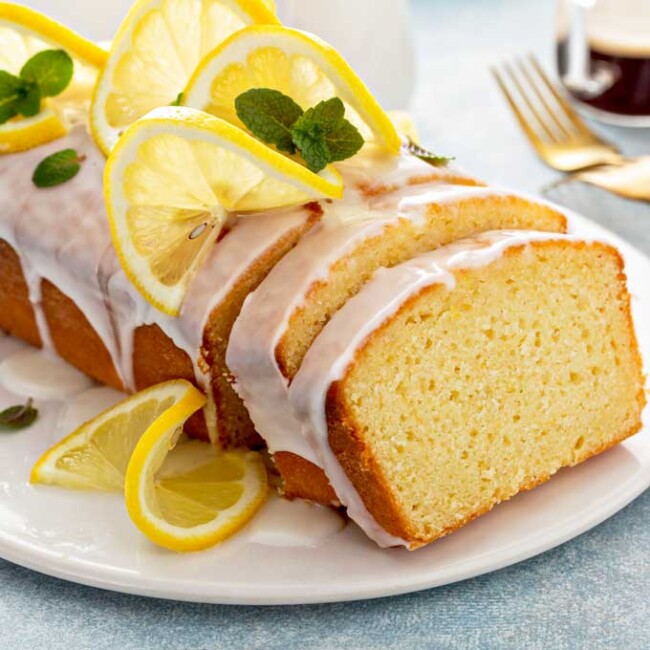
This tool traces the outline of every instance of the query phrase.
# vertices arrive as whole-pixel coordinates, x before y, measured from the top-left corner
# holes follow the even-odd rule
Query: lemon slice
[[[42,456],[33,467],[30,480],[35,484],[45,484],[77,489],[123,492],[127,466],[133,451],[144,432],[156,421],[166,422],[167,413],[173,408],[174,418],[187,418],[205,404],[205,396],[188,382],[183,380],[175,380],[160,384],[142,391],[110,408],[80,427],[55,445]]]
[[[72,125],[86,118],[97,73],[107,60],[107,52],[63,25],[34,10],[12,3],[0,2],[0,69],[17,75],[24,63],[36,53],[45,49],[64,49],[73,59],[75,64],[73,80],[62,94],[44,100],[43,110],[35,116],[27,118],[16,117],[0,126],[0,153],[11,153],[28,149],[51,141],[64,135]]]
[[[397,154],[402,143],[392,122],[363,83],[337,51],[316,37],[297,30],[275,25],[254,25],[235,33],[203,59],[190,80],[182,98],[183,105],[203,110],[244,128],[235,111],[235,98],[251,88],[270,88],[288,95],[305,110],[324,100],[337,96],[345,103],[345,117],[358,128],[367,143],[377,145],[391,153]]]
[[[194,69],[204,55],[234,32],[252,23],[278,23],[275,14],[263,0],[140,0],[133,5],[113,40],[109,60],[98,80],[91,110],[91,130],[98,145],[107,155],[125,128],[154,108],[172,104],[183,90]]]
[[[176,446],[186,414],[174,407],[150,427],[137,444],[126,473],[125,494],[128,512],[136,526],[154,543],[175,551],[196,551],[212,546],[236,532],[250,520],[261,506],[267,494],[267,477],[261,455],[255,452],[241,451],[219,452],[207,443],[196,441]]]
[[[343,190],[342,179],[335,170],[328,168],[316,175],[301,165],[267,147],[243,131],[219,119],[202,112],[186,108],[161,108],[137,122],[127,130],[110,156],[105,170],[104,189],[113,241],[123,268],[131,281],[151,304],[169,315],[178,315],[189,282],[214,243],[229,212],[264,210],[308,202],[323,197],[340,198]]]

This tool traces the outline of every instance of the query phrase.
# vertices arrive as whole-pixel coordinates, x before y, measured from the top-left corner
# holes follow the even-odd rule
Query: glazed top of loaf
[[[40,285],[43,278],[48,279],[77,304],[104,343],[125,386],[134,388],[131,358],[133,330],[142,324],[157,324],[194,362],[198,381],[204,376],[198,364],[204,326],[212,309],[226,296],[233,284],[260,255],[288,232],[306,222],[312,211],[302,207],[270,212],[262,218],[234,218],[227,233],[215,247],[191,284],[180,318],[169,317],[150,306],[127,279],[119,264],[111,241],[103,194],[103,172],[105,160],[84,127],[77,127],[66,137],[27,152],[0,157],[0,238],[6,240],[19,255],[44,344],[48,345],[49,339],[46,322],[40,308]],[[38,190],[31,181],[33,170],[44,157],[64,148],[73,148],[86,157],[78,175],[69,182],[52,188]]]
[[[284,440],[284,449],[301,455],[306,440],[342,503],[347,507],[350,517],[358,523],[365,532],[381,546],[409,545],[406,541],[394,537],[379,526],[368,512],[329,446],[325,409],[326,398],[330,386],[342,378],[371,333],[394,315],[403,304],[426,287],[440,284],[452,291],[456,282],[455,273],[460,270],[487,266],[500,258],[506,250],[541,242],[558,240],[583,241],[575,236],[529,231],[494,231],[451,244],[392,268],[379,270],[371,281],[334,316],[321,332],[307,354],[289,389],[289,399],[295,414],[302,426],[302,433],[293,440]]]
[[[151,307],[132,285],[121,269],[111,242],[103,194],[103,172],[105,160],[84,127],[79,126],[63,138],[30,151],[0,157],[0,238],[6,240],[19,254],[44,346],[50,345],[46,321],[40,307],[40,282],[45,277],[76,303],[103,341],[126,388],[133,389],[132,360],[133,331],[140,325],[157,324],[193,362],[197,379],[207,389],[207,374],[200,361],[204,327],[213,309],[224,300],[235,283],[265,251],[313,216],[313,210],[302,206],[266,212],[262,215],[232,215],[228,231],[217,244],[191,283],[179,318],[170,317]],[[388,157],[374,156],[357,165],[346,164],[343,171],[348,189],[346,199],[339,202],[341,213],[357,219],[364,203],[360,197],[389,191],[397,187],[443,179],[456,179],[475,182],[456,169],[435,169],[412,156]],[[66,147],[87,156],[78,175],[67,183],[49,189],[37,189],[31,181],[33,170],[43,158]]]

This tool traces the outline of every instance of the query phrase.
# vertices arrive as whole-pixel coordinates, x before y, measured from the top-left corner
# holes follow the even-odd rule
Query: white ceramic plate
[[[391,595],[442,585],[499,569],[543,552],[578,535],[620,510],[650,485],[650,437],[648,428],[618,447],[575,468],[563,471],[543,486],[515,498],[451,536],[413,553],[402,549],[380,550],[350,523],[318,548],[265,546],[250,542],[244,533],[211,550],[182,557],[152,546],[132,525],[119,496],[79,493],[52,488],[29,486],[27,481],[33,461],[53,442],[59,402],[42,403],[39,424],[19,433],[0,435],[0,555],[10,561],[67,580],[118,591],[188,601],[245,604],[284,604],[350,600]],[[650,260],[625,243],[584,218],[576,217],[574,229],[584,235],[606,238],[619,245],[626,259],[630,286],[633,293],[636,324],[645,358],[650,358]],[[0,341],[0,359],[22,345],[7,337]],[[0,392],[1,408],[16,402],[16,397],[4,390]]]

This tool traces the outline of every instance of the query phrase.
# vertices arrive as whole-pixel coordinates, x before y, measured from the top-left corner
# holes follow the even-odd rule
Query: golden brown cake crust
[[[446,169],[443,177],[438,173],[434,173],[426,175],[419,175],[410,177],[407,183],[408,187],[415,187],[429,183],[442,182],[449,184],[481,187],[486,185],[484,182],[465,175],[460,173],[455,173]],[[369,185],[359,184],[358,189],[364,196],[369,198],[382,195],[400,189],[400,185],[396,184],[386,185],[388,184]]]
[[[263,440],[256,431],[245,406],[233,387],[233,379],[225,361],[226,351],[233,325],[248,294],[256,289],[273,267],[322,216],[322,209],[318,203],[305,206],[310,212],[309,218],[303,223],[287,233],[255,261],[229,291],[227,298],[214,308],[203,333],[203,357],[210,370],[210,381],[217,417],[219,442],[223,447],[240,446],[252,449],[264,447]]]
[[[306,459],[291,452],[282,451],[274,454],[273,459],[278,470],[283,478],[282,493],[287,499],[300,498],[326,505],[338,504],[338,498],[331,486],[323,470]]]
[[[328,438],[330,447],[367,508],[374,518],[388,533],[409,541],[411,549],[427,544],[460,528],[493,508],[498,502],[509,499],[512,495],[505,495],[497,501],[479,509],[434,535],[426,538],[419,537],[393,498],[389,484],[364,440],[363,427],[357,422],[347,405],[344,390],[346,380],[355,364],[360,362],[366,349],[375,337],[405,310],[426,293],[443,290],[435,285],[423,289],[404,303],[398,311],[373,332],[356,354],[355,360],[348,368],[344,377],[330,386],[326,400],[326,417],[328,425]],[[618,251],[607,244],[596,243],[616,258],[621,289],[619,297],[622,301],[633,350],[635,371],[643,378],[643,365],[633,324],[629,294],[626,289],[626,278],[623,259]],[[642,425],[641,414],[647,400],[643,385],[637,395],[638,417],[635,423],[594,450],[587,450],[577,456],[574,462],[567,466],[578,464],[613,447],[639,431]],[[547,481],[551,475],[525,477],[518,492],[529,490]],[[507,250],[505,255],[514,255],[517,248]],[[582,241],[577,246],[583,248],[588,245]],[[552,245],[552,241],[540,245]],[[309,483],[309,476],[303,482]]]
[[[185,379],[197,386],[194,374],[194,368],[190,357],[176,346],[170,338],[155,324],[139,326],[134,332],[133,345],[133,368],[135,385],[137,390],[141,390],[161,382],[176,379]],[[185,429],[187,433],[197,438],[208,440],[209,438],[203,411],[198,411],[189,418],[185,425]]]
[[[39,348],[42,344],[33,308],[29,299],[28,287],[23,274],[19,257],[12,247],[4,240],[0,240],[0,311],[0,329],[27,342]]]
[[[119,390],[125,390],[116,371],[109,352],[82,312],[73,301],[48,280],[44,279],[41,283],[41,291],[43,310],[46,318],[51,339],[57,352],[61,357],[93,379]]]
[[[309,217],[271,245],[251,266],[229,293],[225,300],[214,309],[204,332],[203,353],[212,368],[211,386],[218,415],[229,425],[222,429],[221,443],[258,447],[262,444],[241,401],[232,388],[225,364],[225,351],[230,331],[245,298],[258,285],[277,262],[323,214],[319,204],[308,204]],[[124,388],[107,349],[83,313],[72,300],[45,278],[42,282],[43,308],[52,340],[59,356],[92,378],[120,390]],[[136,390],[140,390],[166,380],[183,378],[197,385],[192,361],[186,352],[178,348],[159,326],[154,324],[137,327],[133,336],[133,373]],[[7,242],[0,240],[0,328],[40,348],[41,340],[19,257]],[[209,440],[204,411],[193,414],[186,424],[186,430],[191,436]]]

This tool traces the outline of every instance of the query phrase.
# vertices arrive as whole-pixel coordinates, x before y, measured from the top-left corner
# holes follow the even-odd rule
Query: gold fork
[[[615,146],[596,135],[581,118],[556,86],[552,83],[535,57],[530,55],[511,64],[505,63],[500,70],[492,67],[492,74],[521,127],[542,160],[551,167],[560,171],[573,173],[562,182],[578,179],[598,186],[628,198],[650,201],[650,157],[626,159]]]
[[[624,159],[616,147],[594,134],[549,79],[534,56],[530,55],[524,59],[519,59],[513,64],[503,64],[502,72],[492,67],[492,72],[500,88],[526,135],[542,160],[555,169],[566,172],[573,172],[597,165],[622,163]]]

